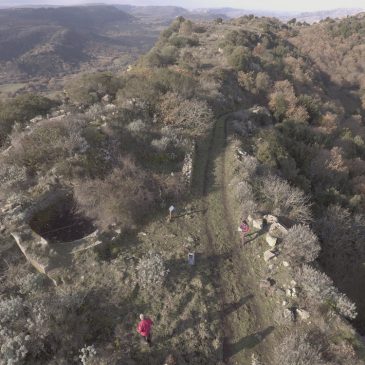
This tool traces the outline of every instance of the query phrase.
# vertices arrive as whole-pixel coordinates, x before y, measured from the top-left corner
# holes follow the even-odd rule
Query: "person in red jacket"
[[[140,335],[144,337],[145,341],[147,342],[150,347],[151,345],[151,330],[153,323],[153,321],[149,318],[146,317],[142,314],[140,314],[140,318],[141,320],[138,325],[137,327],[137,331]]]
[[[245,243],[245,236],[250,230],[250,228],[248,224],[246,219],[242,219],[241,223],[239,227],[239,229],[241,233],[241,244],[244,245]]]

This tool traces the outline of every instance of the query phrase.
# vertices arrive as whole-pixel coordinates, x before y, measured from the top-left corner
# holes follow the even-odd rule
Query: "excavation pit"
[[[32,218],[30,222],[30,226],[34,232],[41,236],[50,243],[56,243],[69,242],[84,238],[96,230],[96,228],[93,224],[92,220],[84,216],[77,211],[75,202],[71,199],[65,199],[54,204],[41,211],[37,212]]]

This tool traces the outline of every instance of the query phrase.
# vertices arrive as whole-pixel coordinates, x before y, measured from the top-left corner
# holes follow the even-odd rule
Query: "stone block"
[[[266,236],[266,241],[270,247],[275,247],[277,243],[277,238],[270,235],[270,233],[267,233]]]
[[[265,262],[267,262],[274,258],[275,256],[276,258],[276,253],[275,253],[270,250],[268,250],[264,252],[264,258]]]

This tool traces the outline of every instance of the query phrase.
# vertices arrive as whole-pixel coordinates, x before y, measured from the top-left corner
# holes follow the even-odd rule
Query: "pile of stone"
[[[192,182],[193,164],[194,157],[195,151],[195,143],[193,143],[190,148],[188,152],[186,154],[183,162],[182,173],[183,180],[186,185],[186,186],[190,186]]]

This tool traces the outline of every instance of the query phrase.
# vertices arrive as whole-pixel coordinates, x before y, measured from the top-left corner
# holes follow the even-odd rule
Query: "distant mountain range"
[[[177,16],[184,16],[188,18],[209,20],[216,17],[229,18],[234,18],[249,14],[253,14],[259,16],[276,17],[284,21],[288,20],[295,17],[299,21],[304,21],[311,23],[318,21],[327,17],[338,18],[354,15],[365,10],[365,8],[343,8],[310,12],[294,12],[276,11],[249,9],[242,9],[226,7],[218,8],[199,8],[191,10],[176,6],[139,6],[124,4],[120,4],[120,0],[79,0],[79,5],[89,5],[98,3],[98,5],[106,4],[115,6],[119,9],[128,13],[145,19],[150,18],[167,21]],[[70,4],[72,1],[64,0],[8,0],[0,1],[0,8],[19,7],[49,7],[62,6],[62,4]]]

